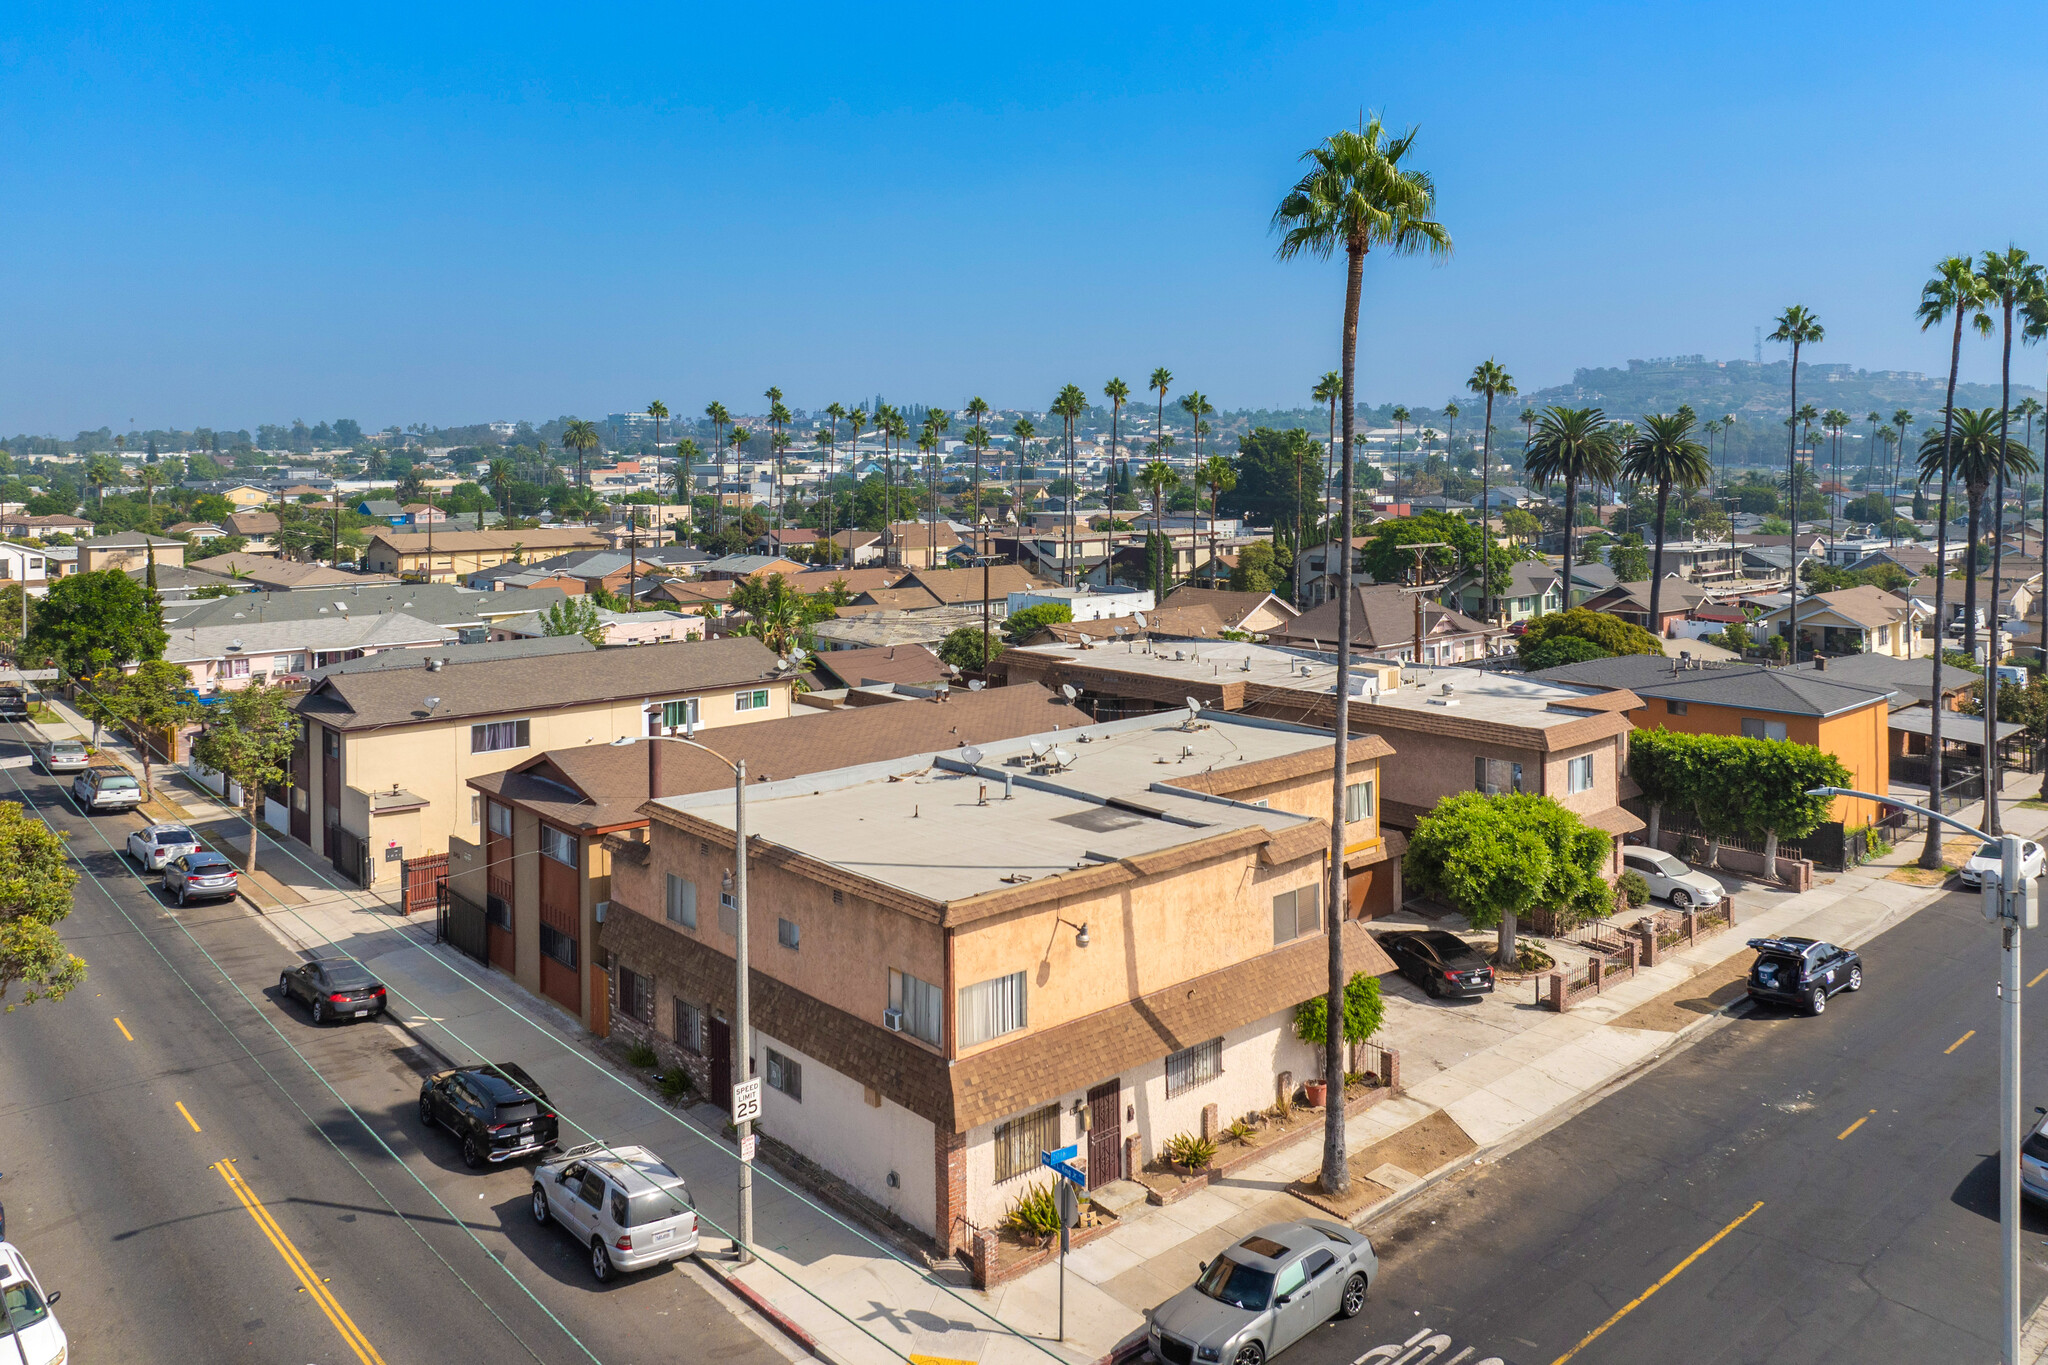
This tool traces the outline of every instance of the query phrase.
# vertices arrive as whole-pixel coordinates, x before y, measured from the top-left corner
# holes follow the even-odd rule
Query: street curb
[[[735,1295],[809,1355],[828,1362],[834,1360],[816,1340],[792,1319],[775,1307],[755,1289],[734,1277],[704,1254],[701,1249],[691,1257],[705,1272]]]

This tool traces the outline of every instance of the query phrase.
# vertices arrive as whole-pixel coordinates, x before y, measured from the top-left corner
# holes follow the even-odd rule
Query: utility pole
[[[746,765],[743,759],[734,762],[735,818],[735,866],[734,883],[736,938],[735,1046],[738,1053],[738,1077],[743,1082],[752,1080],[749,1014],[749,958],[747,865],[747,838],[745,822]],[[753,1122],[745,1119],[735,1126],[741,1154],[738,1175],[738,1207],[735,1263],[744,1266],[753,1260],[750,1248],[753,1235],[752,1170]]]

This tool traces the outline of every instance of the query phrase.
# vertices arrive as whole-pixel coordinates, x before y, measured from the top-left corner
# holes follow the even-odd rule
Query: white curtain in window
[[[961,988],[959,992],[959,1041],[962,1046],[970,1046],[1024,1027],[1026,1023],[1026,974],[1022,971]]]

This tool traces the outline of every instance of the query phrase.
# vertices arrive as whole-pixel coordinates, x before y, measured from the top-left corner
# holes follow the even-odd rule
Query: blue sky
[[[2016,242],[2048,255],[2038,138],[2047,86],[2034,11],[1862,5],[950,7],[370,5],[18,6],[0,43],[1,178],[11,268],[0,285],[0,432],[327,419],[443,423],[723,402],[748,412],[771,382],[804,408],[885,392],[892,400],[1042,406],[1062,383],[1132,382],[1163,363],[1222,407],[1294,404],[1337,359],[1340,267],[1274,261],[1267,221],[1304,147],[1369,108],[1422,128],[1414,163],[1433,172],[1457,251],[1450,263],[1380,262],[1369,268],[1359,374],[1366,400],[1441,401],[1489,354],[1529,389],[1635,356],[1750,354],[1753,327],[1796,300],[1820,313],[1830,337],[1811,357],[1883,368],[1944,369],[1945,349],[1916,332],[1910,309],[1936,257]],[[1968,347],[1966,374],[1991,377],[1995,351]],[[2032,348],[2019,371],[2038,384],[2045,360]]]

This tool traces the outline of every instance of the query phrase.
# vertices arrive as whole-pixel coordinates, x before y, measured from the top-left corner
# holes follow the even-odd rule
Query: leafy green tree
[[[1271,542],[1258,539],[1240,547],[1237,564],[1230,573],[1230,586],[1235,591],[1268,592],[1287,581],[1289,565],[1282,558],[1286,553],[1284,546],[1277,547]]]
[[[739,581],[727,602],[732,611],[750,617],[742,632],[760,639],[779,656],[788,656],[791,650],[812,645],[811,627],[834,616],[834,604],[822,594],[804,594],[778,573]]]
[[[1518,656],[1525,671],[1532,672],[1597,659],[1614,657],[1612,652],[1589,640],[1571,636],[1562,636],[1534,645],[1522,645]]]
[[[257,865],[259,822],[265,791],[289,784],[291,760],[299,735],[299,720],[292,707],[297,694],[284,685],[255,684],[225,695],[221,701],[209,707],[207,723],[195,740],[192,751],[195,761],[224,775],[242,788],[243,813],[250,831],[245,869],[253,872]]]
[[[1566,638],[1577,638],[1599,647],[1608,656],[1638,654],[1661,656],[1664,652],[1661,643],[1645,629],[1609,614],[1577,607],[1545,614],[1531,621],[1518,644],[1518,654],[1527,667],[1533,652],[1552,642]]]
[[[1000,636],[990,636],[987,641],[987,655],[983,653],[984,635],[980,625],[960,627],[950,632],[941,642],[936,652],[941,661],[963,671],[984,669],[987,663],[1000,656],[1006,648]]]
[[[1362,972],[1352,974],[1344,989],[1343,1041],[1351,1046],[1354,1060],[1357,1046],[1369,1040],[1381,1028],[1384,1018],[1384,1004],[1378,978]],[[1294,1020],[1295,1035],[1303,1042],[1320,1047],[1326,1044],[1329,1014],[1327,998],[1318,996],[1297,1005]]]
[[[1238,479],[1236,487],[1222,495],[1221,504],[1254,523],[1275,526],[1306,526],[1308,513],[1318,505],[1313,488],[1302,485],[1302,468],[1322,454],[1308,431],[1298,428],[1283,431],[1262,427],[1240,437],[1236,463]]]
[[[1071,605],[1055,602],[1029,607],[1010,614],[1002,624],[1002,631],[1011,644],[1019,644],[1046,625],[1073,621]]]
[[[0,1002],[19,984],[25,987],[22,1000],[6,1002],[5,1011],[43,999],[58,1000],[85,981],[86,962],[66,949],[56,927],[72,909],[71,890],[78,879],[60,835],[17,803],[0,802]]]
[[[1499,930],[1497,961],[1506,967],[1517,962],[1517,920],[1533,909],[1547,907],[1569,920],[1611,914],[1612,894],[1601,874],[1611,855],[1611,840],[1548,797],[1525,794],[1486,795],[1478,792],[1463,792],[1439,801],[1430,814],[1421,818],[1409,843],[1406,866],[1421,886],[1465,914],[1475,928]]]
[[[571,596],[552,604],[541,616],[543,635],[550,637],[581,635],[595,645],[602,645],[605,637],[605,627],[599,618],[597,606],[585,596]]]
[[[1608,548],[1608,564],[1618,580],[1625,583],[1642,581],[1651,577],[1651,567],[1649,554],[1639,533],[1629,532]]]
[[[192,722],[202,709],[192,693],[190,675],[184,666],[159,659],[142,662],[134,673],[118,679],[111,700],[114,719],[134,737],[145,768],[143,787],[145,795],[153,791],[153,761],[159,738],[169,732],[174,745],[177,728]]]
[[[1540,537],[1542,530],[1541,523],[1535,515],[1525,509],[1512,507],[1504,510],[1501,516],[1504,531],[1519,542],[1530,542]]]
[[[157,607],[146,587],[117,569],[66,576],[51,584],[44,597],[33,602],[30,628],[21,652],[27,659],[53,661],[71,678],[89,678],[107,668],[138,661],[160,658],[169,638],[158,622]]]

